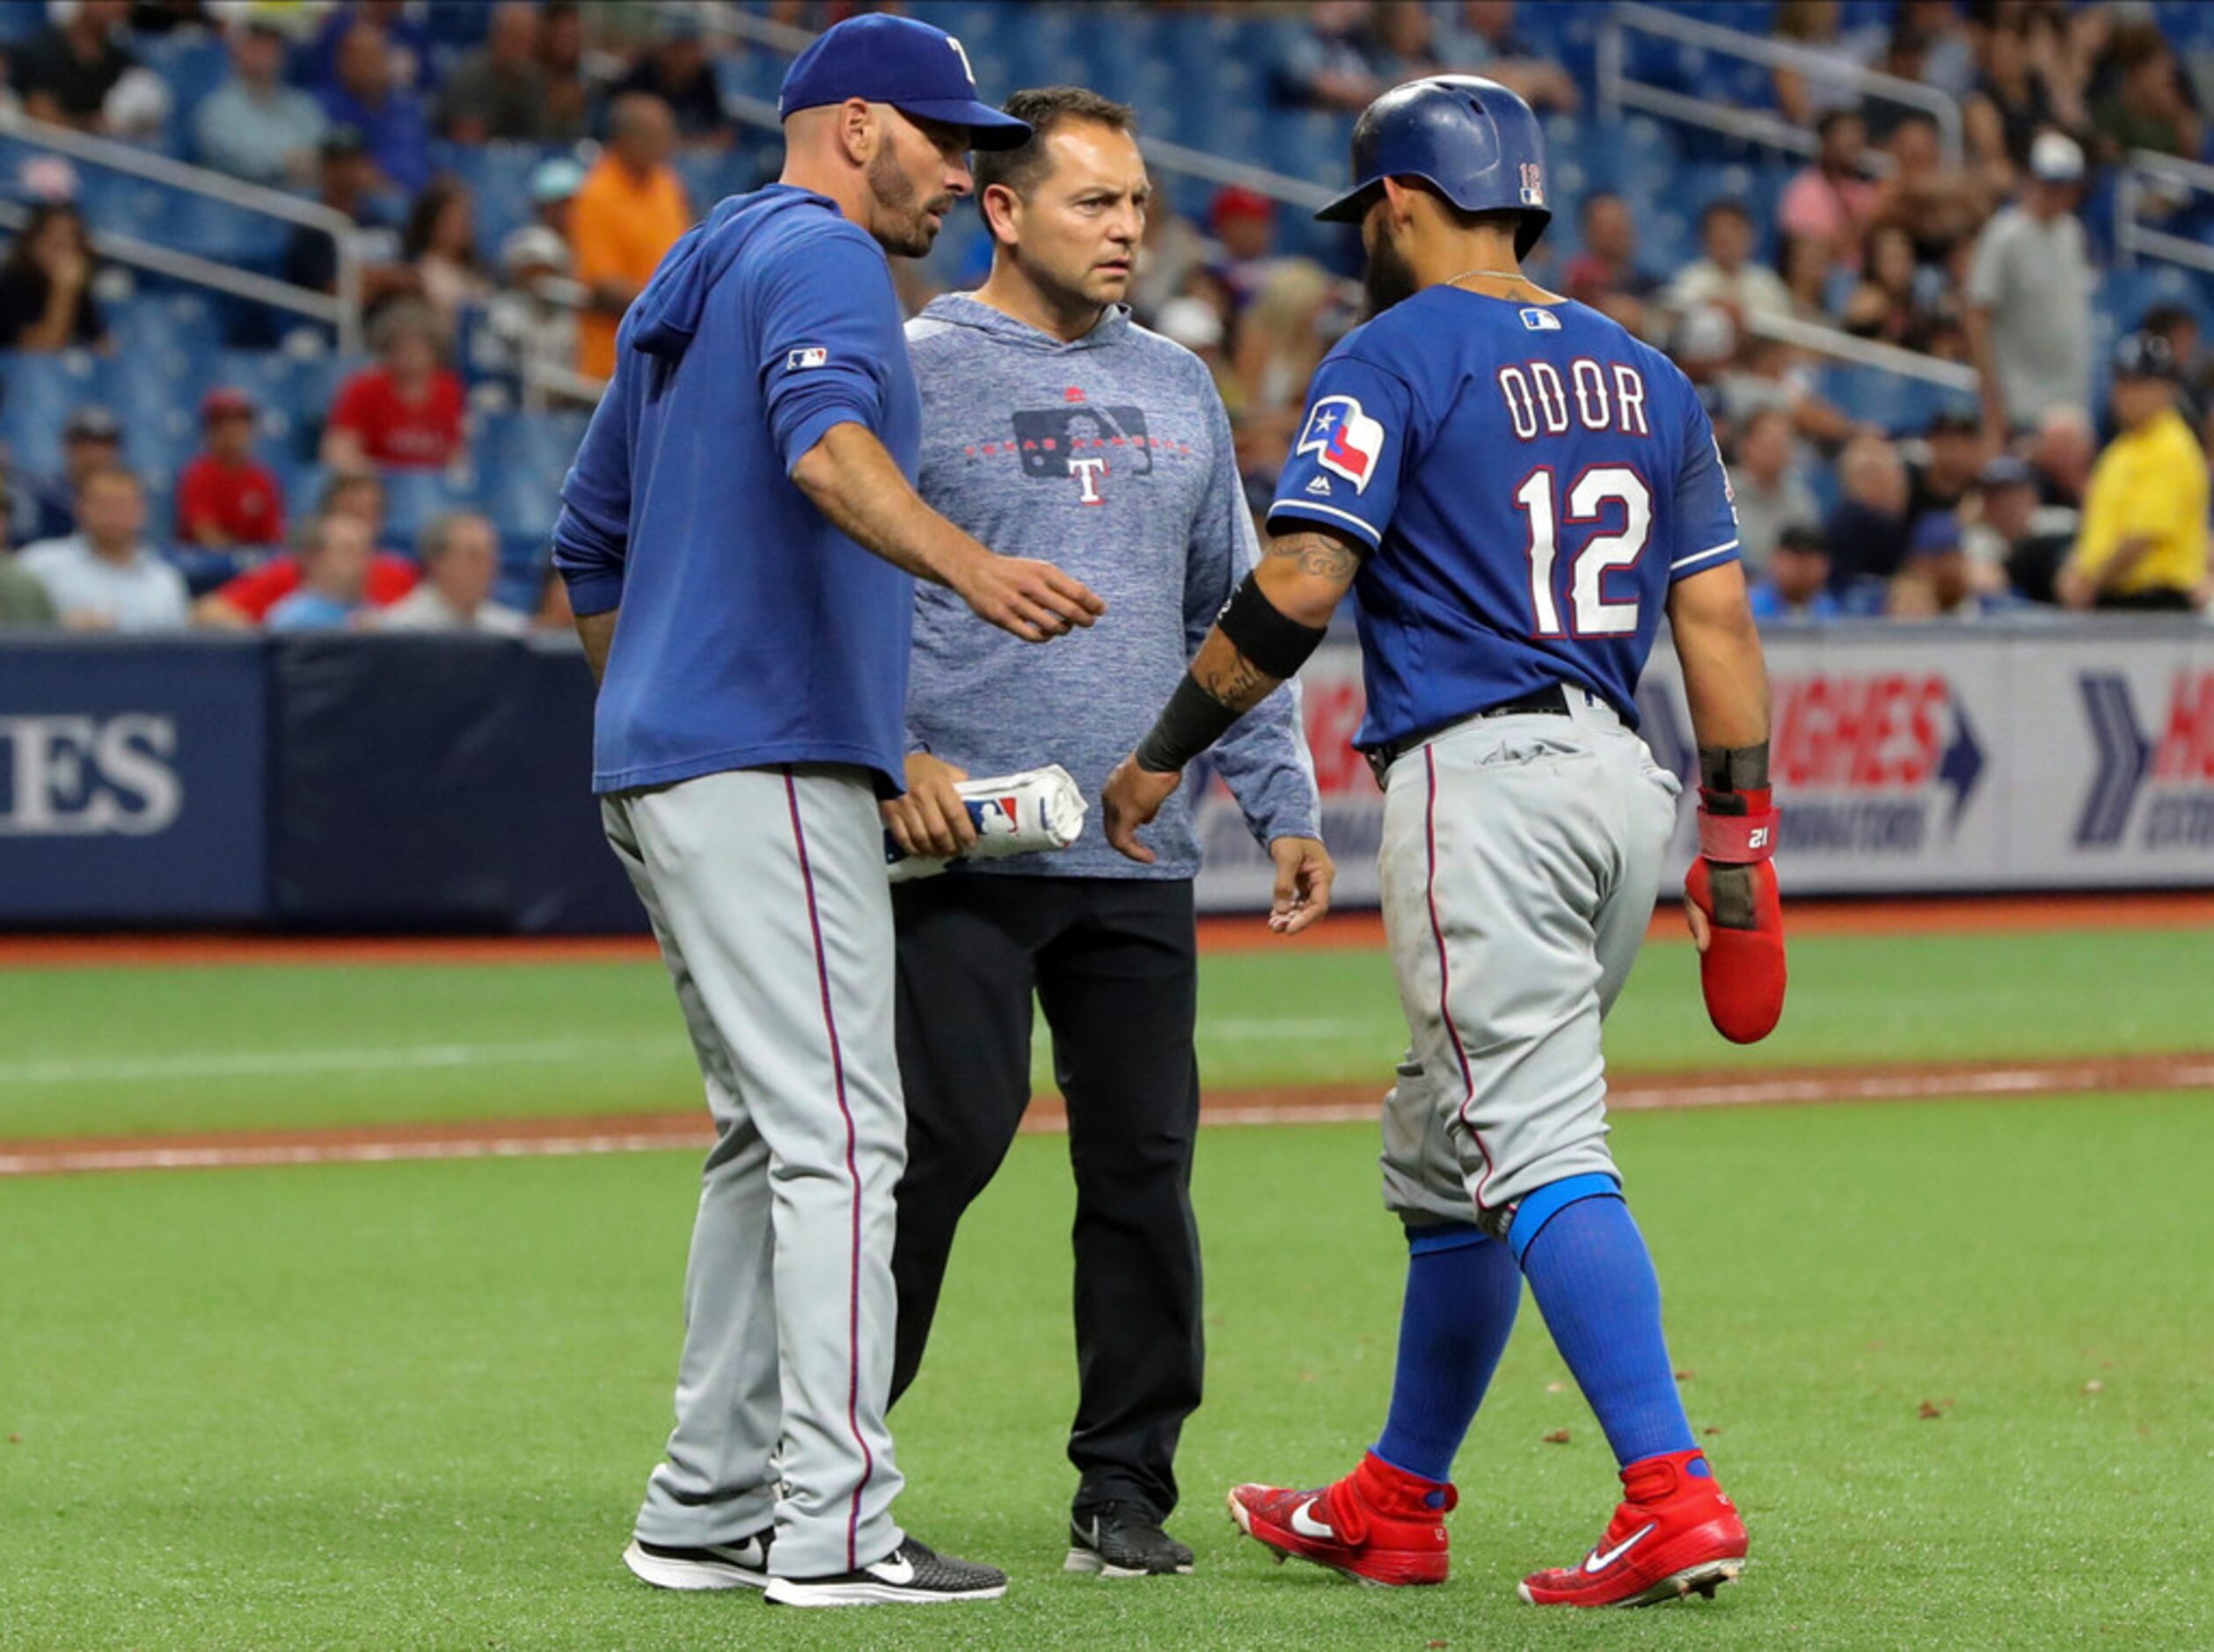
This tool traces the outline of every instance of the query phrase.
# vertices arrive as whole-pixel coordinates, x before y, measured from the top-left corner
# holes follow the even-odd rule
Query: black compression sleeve
[[[1293,678],[1326,635],[1326,628],[1309,626],[1282,613],[1260,589],[1255,577],[1249,574],[1238,588],[1216,624],[1245,659],[1280,682]]]
[[[1226,733],[1241,714],[1219,702],[1187,672],[1154,726],[1136,748],[1134,757],[1138,768],[1155,773],[1172,773],[1179,771]]]

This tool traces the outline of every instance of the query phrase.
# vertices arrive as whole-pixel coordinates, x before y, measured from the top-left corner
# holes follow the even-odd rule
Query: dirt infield
[[[710,1133],[701,1114],[689,1112],[621,1116],[382,1125],[327,1129],[0,1142],[0,1177],[128,1170],[215,1168],[459,1159],[566,1156],[705,1147]],[[2002,1100],[2043,1095],[2214,1088],[2214,1050],[2157,1056],[2005,1063],[1989,1062],[1630,1076],[1614,1080],[1610,1105],[1620,1111],[1965,1098]],[[1375,1117],[1380,1097],[1372,1085],[1341,1085],[1220,1092],[1207,1097],[1202,1121],[1211,1127],[1360,1122]],[[1060,1099],[1041,1096],[1024,1122],[1026,1133],[1052,1133],[1066,1129]]]
[[[0,970],[291,963],[326,965],[501,964],[638,961],[654,957],[654,943],[646,937],[307,937],[214,933],[122,934],[0,936]],[[2161,891],[2084,895],[1969,897],[1874,901],[1807,899],[1787,904],[1787,926],[1800,935],[1890,935],[2214,926],[2214,891]],[[1200,923],[1201,949],[1212,953],[1274,949],[1374,949],[1385,944],[1381,917],[1366,911],[1339,913],[1306,936],[1292,941],[1269,932],[1260,916],[1211,917]],[[1684,939],[1683,920],[1671,904],[1656,911],[1648,939],[1663,942]]]

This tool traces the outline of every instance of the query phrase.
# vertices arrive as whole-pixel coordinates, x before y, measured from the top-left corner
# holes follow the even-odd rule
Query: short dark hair
[[[1775,549],[1812,555],[1829,555],[1829,550],[1825,534],[1821,528],[1810,523],[1792,523],[1784,527],[1778,535]]]
[[[1717,218],[1724,216],[1734,217],[1750,225],[1753,223],[1753,217],[1747,202],[1735,197],[1726,196],[1709,201],[1701,210],[1699,220],[1699,230],[1703,234]]]
[[[1085,88],[1064,85],[1018,91],[1003,104],[1003,112],[1030,125],[1033,132],[1025,143],[1012,149],[976,151],[971,167],[978,201],[990,186],[1001,184],[1022,196],[1047,170],[1044,142],[1060,125],[1071,121],[1088,121],[1122,132],[1134,132],[1136,119],[1134,108]]]

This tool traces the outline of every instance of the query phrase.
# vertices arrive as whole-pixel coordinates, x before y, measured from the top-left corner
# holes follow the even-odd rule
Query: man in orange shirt
[[[590,311],[580,319],[577,369],[592,377],[607,378],[614,372],[617,324],[667,252],[691,224],[691,214],[681,180],[667,163],[675,143],[674,121],[667,104],[651,94],[630,93],[616,99],[610,109],[607,151],[585,179],[573,202],[570,230],[576,279],[590,289]]]

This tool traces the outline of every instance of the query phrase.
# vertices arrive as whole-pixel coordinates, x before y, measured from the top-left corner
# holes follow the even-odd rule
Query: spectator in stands
[[[2188,610],[2208,579],[2209,471],[2206,455],[2177,410],[2178,368],[2166,340],[2140,333],[2125,337],[2116,347],[2113,365],[2112,409],[2118,430],[2093,470],[2075,547],[2055,584],[2061,601],[2068,607]]]
[[[1737,358],[1739,333],[1730,313],[1717,305],[1701,303],[1677,313],[1667,336],[1666,352],[1684,373],[1716,427],[1718,439],[1727,442],[1734,437],[1728,424],[1730,411],[1723,398],[1724,379]]]
[[[357,227],[354,243],[363,263],[363,299],[370,307],[397,291],[413,290],[415,277],[399,259],[399,234],[378,191],[378,179],[360,131],[347,126],[328,132],[318,150],[318,198],[322,204],[348,217]],[[282,267],[286,281],[328,294],[336,291],[339,264],[336,243],[328,231],[303,225],[295,230],[287,245]]]
[[[1186,294],[1190,278],[1208,263],[1209,255],[1206,239],[1188,218],[1175,211],[1163,197],[1156,197],[1147,211],[1144,237],[1139,247],[1136,272],[1130,301],[1135,311],[1148,325],[1171,300]]]
[[[566,156],[547,158],[533,170],[530,181],[533,223],[548,229],[559,235],[566,245],[571,243],[573,203],[587,175],[582,165],[573,158]]]
[[[2090,415],[2080,406],[2063,405],[2050,407],[2041,415],[2028,457],[2038,479],[2041,499],[2047,505],[2079,511],[2084,503],[2098,447]]]
[[[18,566],[41,581],[65,625],[74,629],[139,632],[181,628],[187,623],[189,604],[185,580],[146,543],[147,505],[137,476],[120,464],[105,464],[88,471],[79,481],[77,503],[79,530],[65,537],[40,542],[18,552]]]
[[[1677,313],[1697,305],[1715,305],[1728,311],[1742,333],[1748,320],[1758,316],[1787,317],[1792,311],[1792,297],[1775,271],[1752,261],[1755,242],[1754,223],[1745,204],[1733,198],[1710,201],[1699,217],[1703,256],[1684,268],[1667,288],[1664,303]]]
[[[1786,237],[1779,247],[1777,266],[1779,276],[1791,297],[1794,314],[1800,318],[1824,325],[1833,325],[1831,315],[1834,299],[1833,279],[1839,270],[1828,241],[1807,237]]]
[[[1449,26],[1442,32],[1436,48],[1437,56],[1456,72],[1474,72],[1499,81],[1541,111],[1575,112],[1582,99],[1575,82],[1561,65],[1545,59],[1516,34],[1515,0],[1462,0]]]
[[[491,8],[484,48],[462,62],[443,79],[436,106],[436,124],[441,135],[453,142],[473,144],[493,140],[538,143],[549,142],[552,122],[547,102],[545,73],[538,60],[540,21],[537,8],[527,0],[501,0]]]
[[[337,39],[333,82],[320,93],[323,110],[333,128],[351,128],[361,134],[368,155],[384,180],[391,186],[412,196],[430,178],[429,134],[420,102],[415,92],[394,80],[391,40],[385,30],[366,18],[355,18]]]
[[[672,114],[679,140],[687,149],[727,149],[734,138],[734,129],[723,109],[712,62],[706,49],[699,18],[692,13],[670,10],[660,14],[656,40],[632,69],[613,84],[610,94],[616,99],[630,94],[647,94],[660,100]]]
[[[464,391],[458,376],[441,360],[439,333],[430,312],[413,303],[397,303],[384,311],[370,329],[378,362],[348,377],[338,392],[324,434],[320,461],[332,471],[350,471],[374,466],[408,470],[444,469],[465,456]]]
[[[2029,182],[2018,201],[1991,219],[1977,244],[1967,289],[1967,336],[1980,384],[1986,426],[1997,442],[2030,425],[2051,406],[2088,407],[2091,358],[2093,272],[2082,225],[2074,214],[2085,164],[2079,146],[2060,133],[2045,133],[2032,144]]]
[[[1895,35],[1903,33],[1911,35],[1919,80],[1956,99],[1967,97],[1974,83],[1977,70],[1974,42],[1957,0],[1901,0],[1894,26]]]
[[[1912,240],[1918,262],[1941,265],[1960,245],[1972,238],[1991,211],[1993,200],[1978,177],[1967,170],[1946,165],[1935,121],[1918,112],[1901,120],[1883,144],[1891,168],[1879,185],[1874,223],[1903,228]]]
[[[573,206],[571,243],[576,279],[589,290],[591,311],[580,323],[578,370],[593,378],[609,378],[614,369],[616,325],[669,248],[691,224],[691,211],[682,182],[668,162],[675,143],[675,124],[667,105],[648,93],[629,93],[610,106],[608,148],[581,185]]]
[[[1370,58],[1380,81],[1386,86],[1443,72],[1445,66],[1436,48],[1431,10],[1421,0],[1376,0],[1370,14]]]
[[[25,542],[64,537],[77,528],[76,504],[80,484],[91,471],[121,463],[121,427],[114,413],[104,406],[85,403],[73,409],[63,425],[61,442],[62,467],[59,475],[24,478],[18,509],[24,530],[18,537]]]
[[[2032,143],[2038,133],[2050,128],[2079,133],[2086,128],[2080,75],[2072,65],[2064,15],[2043,4],[2013,4],[1991,8],[1979,18],[1975,30],[1979,74],[1964,109],[1966,141],[1971,160],[2002,192],[2013,189],[2016,173],[2028,166]]]
[[[1739,528],[1741,556],[1750,579],[1765,573],[1771,556],[1787,526],[1817,522],[1820,509],[1796,462],[1794,440],[1788,410],[1771,406],[1754,413],[1737,425],[1735,458],[1730,469]]]
[[[1968,527],[1971,552],[1977,561],[2001,567],[2013,588],[2028,601],[2049,603],[2057,601],[2054,581],[2073,544],[2077,512],[2040,504],[2036,474],[2025,460],[2003,453],[1987,462],[1978,480],[1975,521]]]
[[[1766,574],[1753,583],[1748,594],[1752,613],[1758,621],[1779,620],[1819,622],[1838,618],[1844,610],[1829,588],[1832,564],[1822,530],[1802,523],[1787,526],[1779,533]]]
[[[1964,403],[1951,403],[1937,408],[1925,427],[1922,456],[1909,463],[1909,516],[1913,521],[1933,511],[1956,512],[1973,493],[1991,450],[1975,408]]]
[[[1239,391],[1239,418],[1252,464],[1272,477],[1280,469],[1302,412],[1306,385],[1328,346],[1320,322],[1334,300],[1334,283],[1326,270],[1307,259],[1279,260],[1237,324],[1231,361]]]
[[[1820,146],[1816,160],[1792,179],[1779,201],[1778,222],[1785,236],[1814,238],[1823,243],[1850,268],[1860,267],[1860,244],[1877,211],[1878,186],[1865,174],[1861,157],[1867,146],[1867,125],[1857,111],[1841,107],[1823,113],[1817,128]]]
[[[1863,435],[1847,444],[1839,459],[1840,501],[1826,524],[1825,537],[1833,552],[1832,589],[1842,596],[1871,584],[1879,591],[1903,564],[1909,542],[1909,479],[1905,467],[1893,445],[1881,435]]]
[[[1604,190],[1585,194],[1580,214],[1582,250],[1569,259],[1563,271],[1563,291],[1572,299],[1600,311],[1634,333],[1643,334],[1647,324],[1646,303],[1659,285],[1639,267],[1634,223],[1626,201],[1618,194]]]
[[[1273,86],[1279,99],[1292,106],[1358,113],[1385,88],[1370,51],[1368,28],[1370,7],[1368,0],[1316,0],[1309,9],[1306,30],[1290,35],[1273,74]]]
[[[299,556],[287,550],[229,581],[194,604],[194,623],[219,629],[242,629],[261,625],[274,606],[301,586],[302,570]],[[384,527],[384,487],[373,471],[338,475],[327,482],[318,502],[318,515],[346,516],[359,523],[373,545],[382,545]],[[413,590],[420,571],[412,558],[382,549],[376,551],[365,587],[369,602],[378,607],[390,605]]]
[[[420,86],[432,55],[432,41],[421,19],[414,0],[343,0],[325,11],[312,40],[302,55],[296,77],[319,94],[341,80],[340,61],[349,33],[357,23],[367,23],[383,33],[385,58],[384,72],[392,86],[406,91]],[[290,9],[281,4],[274,9],[281,13]]]
[[[454,338],[464,308],[484,303],[493,287],[481,267],[477,251],[473,197],[466,183],[448,173],[435,179],[415,201],[402,234],[401,256],[414,273],[420,293],[444,338]]]
[[[2196,311],[2180,304],[2160,304],[2147,311],[2138,325],[2140,331],[2162,338],[2168,345],[2179,373],[2179,413],[2196,428],[2214,407],[2214,360],[2203,351],[2202,326]]]
[[[1173,297],[1162,306],[1153,324],[1154,329],[1197,356],[1219,384],[1229,369],[1223,348],[1226,333],[1221,315],[1207,300],[1187,295]]]
[[[278,23],[257,13],[245,18],[228,36],[232,75],[197,106],[192,122],[195,158],[203,165],[254,183],[274,186],[307,185],[316,177],[318,149],[329,125],[319,105],[311,95],[282,82],[287,41]]]
[[[128,13],[128,0],[81,0],[46,28],[15,47],[11,54],[11,78],[26,115],[96,134],[108,129],[105,112],[108,98],[137,62],[119,40]]]
[[[2134,150],[2146,150],[2196,160],[2200,158],[2206,127],[2184,84],[2180,65],[2155,21],[2148,20],[2115,28],[2109,45],[2110,84],[2094,102],[2093,119],[2101,159],[2112,163]]]
[[[0,550],[0,630],[50,628],[59,623],[60,615],[42,581],[20,567],[13,555]]]
[[[527,224],[512,232],[501,249],[504,287],[489,301],[485,332],[492,345],[488,358],[493,371],[519,378],[526,376],[525,363],[564,376],[574,371],[577,318],[574,306],[561,301],[555,289],[566,282],[569,268],[568,245],[543,224]]]
[[[1917,263],[1911,239],[1902,227],[1889,224],[1877,227],[1868,235],[1860,278],[1847,298],[1839,321],[1844,330],[1859,336],[1925,353],[1955,325],[1941,274]]]
[[[91,290],[97,267],[85,225],[76,206],[65,201],[46,201],[34,204],[0,264],[0,350],[49,353],[73,347],[99,348],[107,343],[105,321]]]
[[[1960,522],[1951,512],[1939,511],[1920,517],[1913,526],[1905,559],[1886,588],[1882,612],[1890,619],[1974,618],[2011,604],[1996,594],[1977,591]]]
[[[1805,357],[1790,345],[1772,338],[1752,336],[1743,341],[1735,359],[1721,375],[1718,387],[1721,406],[1732,427],[1764,408],[1779,408],[1788,414],[1795,435],[1830,451],[1839,448],[1861,428],[1846,413],[1819,393]]]
[[[423,580],[414,591],[380,613],[379,629],[394,632],[471,632],[518,637],[530,627],[528,615],[490,600],[500,567],[500,542],[491,522],[483,515],[462,510],[437,514],[424,528],[419,540],[419,555],[424,569]]]
[[[540,11],[537,43],[538,62],[544,77],[549,142],[573,143],[587,134],[591,107],[591,88],[583,69],[585,41],[582,11],[574,0],[549,0]]]
[[[357,518],[336,514],[313,515],[303,524],[296,545],[300,573],[299,586],[270,610],[265,625],[272,633],[369,628],[376,612],[365,594],[374,549],[368,530]]]
[[[1253,301],[1274,267],[1275,202],[1267,195],[1244,186],[1228,186],[1217,191],[1210,202],[1209,224],[1224,256],[1209,263],[1210,272],[1229,295],[1234,311],[1242,311]]]
[[[1785,0],[1776,11],[1772,32],[1784,42],[1830,56],[1845,69],[1866,69],[1883,48],[1886,40],[1880,27],[1845,31],[1842,0]],[[1859,107],[1861,95],[1849,79],[1803,72],[1796,68],[1779,67],[1772,72],[1778,107],[1794,126],[1812,127],[1830,110]]]
[[[208,550],[261,549],[281,545],[286,532],[282,490],[274,474],[253,457],[256,407],[248,393],[233,386],[210,390],[200,404],[206,446],[179,473],[176,499],[177,540]]]

